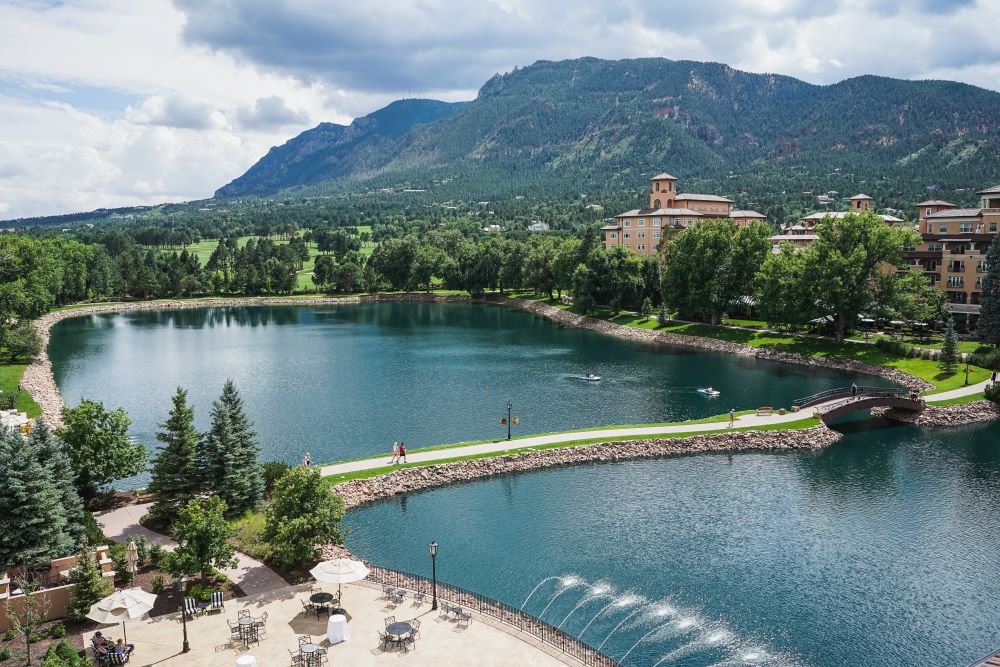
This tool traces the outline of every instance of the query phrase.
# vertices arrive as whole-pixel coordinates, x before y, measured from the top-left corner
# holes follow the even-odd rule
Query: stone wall
[[[486,458],[401,469],[375,477],[344,482],[333,487],[333,492],[342,497],[348,509],[400,494],[483,478],[554,467],[595,462],[611,462],[705,453],[729,453],[753,451],[787,451],[820,449],[837,441],[842,435],[822,425],[806,429],[788,430],[727,432],[668,439],[647,439],[548,449]]]
[[[941,406],[927,405],[923,411],[918,413],[885,409],[872,410],[873,414],[877,414],[895,420],[927,427],[945,427],[979,423],[1000,419],[1000,407],[988,400],[978,401],[948,406]]]

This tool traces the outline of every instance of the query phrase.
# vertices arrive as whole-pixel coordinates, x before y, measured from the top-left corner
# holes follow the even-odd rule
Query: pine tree
[[[669,321],[668,314],[665,305],[661,304],[658,310],[658,326],[663,327],[667,325]]]
[[[216,445],[217,469],[221,470],[220,484],[216,490],[227,506],[231,514],[236,515],[258,507],[262,501],[264,488],[262,467],[258,461],[260,447],[252,423],[246,414],[242,399],[234,383],[230,379],[225,385],[222,394],[213,411],[213,431],[216,431],[216,411],[218,412],[220,433],[228,432],[229,438],[220,438]]]
[[[151,480],[147,489],[157,495],[150,512],[154,517],[171,521],[176,518],[179,509],[198,493],[200,484],[196,463],[199,436],[194,427],[194,413],[187,403],[187,392],[179,387],[172,399],[173,407],[166,422],[162,423],[155,437],[162,443],[153,462]]]
[[[939,358],[939,365],[943,372],[948,374],[952,374],[956,371],[959,359],[958,356],[958,342],[953,319],[950,314],[946,322],[942,348]]]
[[[70,580],[74,585],[66,612],[70,619],[79,622],[84,620],[92,605],[104,598],[111,588],[108,581],[102,577],[94,551],[86,550],[79,555],[77,566],[71,573]]]
[[[981,298],[981,312],[977,326],[978,335],[985,342],[1000,347],[1000,235],[994,239],[989,247],[985,256],[985,261],[987,265],[987,272],[983,279]]]
[[[48,560],[70,554],[73,549],[72,541],[66,531],[66,518],[63,510],[59,491],[53,483],[48,469],[40,461],[36,445],[31,441],[25,441],[21,435],[12,429],[0,427],[0,497],[0,515],[3,525],[0,535],[0,572],[5,567]]]
[[[66,524],[66,531],[74,549],[82,548],[86,544],[85,511],[83,503],[76,489],[75,480],[71,462],[62,442],[54,436],[43,419],[39,419],[28,440],[36,449],[41,463],[47,467],[50,478],[58,493]]]

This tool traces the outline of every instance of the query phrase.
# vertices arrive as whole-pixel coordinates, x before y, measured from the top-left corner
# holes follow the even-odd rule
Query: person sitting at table
[[[114,652],[120,654],[125,653],[126,648],[123,640],[119,638],[115,644],[114,648]]]

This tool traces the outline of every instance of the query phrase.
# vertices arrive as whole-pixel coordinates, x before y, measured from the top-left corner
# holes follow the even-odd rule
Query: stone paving
[[[191,652],[182,653],[182,627],[179,613],[127,622],[128,641],[137,647],[130,663],[138,666],[179,667],[233,666],[241,655],[253,655],[259,667],[290,664],[289,649],[297,653],[298,636],[307,635],[326,648],[330,665],[400,665],[446,667],[476,665],[499,667],[529,665],[543,667],[579,664],[559,655],[530,636],[506,627],[495,627],[494,621],[475,615],[468,625],[459,626],[455,620],[430,609],[429,602],[417,605],[408,599],[394,608],[379,598],[382,590],[363,582],[342,586],[342,603],[347,611],[350,639],[330,647],[326,643],[327,617],[304,616],[301,601],[308,600],[310,585],[286,587],[256,596],[227,601],[223,612],[202,615],[186,623]],[[421,619],[420,635],[413,650],[403,654],[397,649],[385,651],[380,650],[377,632],[384,630],[384,618],[390,614],[398,620]],[[239,609],[247,609],[256,618],[267,612],[267,637],[247,648],[240,641],[232,642],[226,620],[235,623]],[[118,638],[121,628],[108,625],[103,634]],[[336,585],[321,585],[327,591],[336,591]],[[84,644],[89,645],[89,633],[84,636]]]

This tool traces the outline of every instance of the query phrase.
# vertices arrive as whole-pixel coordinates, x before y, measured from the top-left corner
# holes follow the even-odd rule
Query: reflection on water
[[[438,577],[522,607],[605,651],[629,667],[661,665],[811,665],[819,667],[862,665],[875,667],[963,665],[1000,644],[1000,560],[994,557],[1000,541],[1000,425],[924,430],[911,426],[877,428],[870,420],[862,427],[853,423],[842,441],[821,452],[697,456],[570,467],[480,481],[408,495],[404,517],[398,498],[349,513],[351,551],[382,565],[429,575],[425,544],[433,539],[439,543]]]

